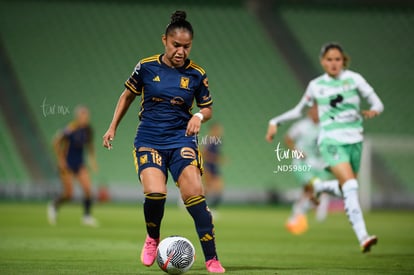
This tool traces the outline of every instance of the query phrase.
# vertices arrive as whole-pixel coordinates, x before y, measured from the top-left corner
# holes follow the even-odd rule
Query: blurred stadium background
[[[362,173],[362,190],[366,207],[414,208],[414,129],[413,125],[414,79],[412,75],[414,64],[414,8],[409,1],[327,1],[323,0],[263,1],[230,0],[224,1],[126,1],[42,1],[0,0],[0,197],[4,199],[49,199],[60,187],[51,146],[51,141],[55,133],[71,120],[76,105],[84,104],[90,107],[95,134],[99,171],[94,177],[95,188],[107,187],[113,200],[119,201],[138,200],[141,196],[140,187],[134,169],[131,152],[137,123],[138,103],[135,102],[119,128],[113,150],[109,152],[101,146],[101,138],[110,122],[116,102],[123,88],[123,84],[140,58],[163,52],[161,37],[172,11],[179,9],[185,9],[196,31],[191,58],[206,69],[214,99],[214,119],[224,126],[225,134],[222,140],[224,154],[227,160],[223,167],[225,185],[225,202],[283,202],[289,199],[292,188],[299,188],[291,173],[273,173],[278,163],[274,150],[287,128],[283,127],[274,144],[268,144],[263,140],[268,120],[273,116],[294,106],[302,95],[309,80],[322,73],[318,59],[319,47],[328,40],[341,42],[351,57],[351,69],[358,71],[371,83],[384,102],[386,110],[381,117],[365,123],[367,140]],[[172,198],[178,193],[174,186],[170,184]]]

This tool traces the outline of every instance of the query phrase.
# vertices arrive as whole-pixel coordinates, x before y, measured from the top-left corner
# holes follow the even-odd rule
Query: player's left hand
[[[361,112],[363,116],[365,119],[369,119],[375,117],[379,115],[379,112],[378,112],[374,110],[364,110]]]
[[[270,124],[269,123],[267,132],[265,136],[266,141],[270,143],[272,142],[274,137],[276,134],[278,129],[277,125],[274,125]]]
[[[191,136],[196,135],[199,133],[201,126],[202,121],[201,120],[198,116],[193,116],[188,123],[186,131],[186,136]]]

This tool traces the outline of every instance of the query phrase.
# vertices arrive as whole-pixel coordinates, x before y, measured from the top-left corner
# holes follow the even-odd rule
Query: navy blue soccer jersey
[[[141,107],[139,115],[140,120],[135,141],[135,147],[150,147],[156,149],[171,149],[194,145],[195,141],[195,136],[185,136],[186,129],[188,122],[192,116],[192,109],[195,101],[199,108],[212,106],[212,99],[208,87],[208,81],[207,76],[204,70],[190,60],[186,60],[185,66],[178,68],[172,68],[162,62],[162,55],[157,55],[140,60],[131,76],[125,83],[126,88],[137,96],[141,95]]]
[[[92,128],[89,126],[83,127],[79,127],[75,122],[68,124],[70,125],[64,129],[63,134],[63,139],[67,142],[66,157],[66,161],[69,168],[75,172],[78,172],[79,168],[84,164],[84,149],[92,140]]]

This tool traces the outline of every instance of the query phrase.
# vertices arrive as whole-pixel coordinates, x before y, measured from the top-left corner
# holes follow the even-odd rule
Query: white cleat
[[[372,236],[368,236],[364,238],[364,239],[360,244],[361,249],[362,253],[365,253],[370,252],[372,246],[377,244],[378,240],[377,236],[373,235]]]
[[[54,202],[50,202],[47,207],[47,216],[49,224],[55,226],[57,222],[57,210],[53,203]]]
[[[97,220],[93,217],[88,215],[89,216],[84,216],[82,219],[82,224],[86,226],[93,227],[99,227],[99,224]]]

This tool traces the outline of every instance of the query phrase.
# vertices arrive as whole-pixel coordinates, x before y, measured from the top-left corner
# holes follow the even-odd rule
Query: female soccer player
[[[57,210],[62,204],[72,198],[73,190],[73,179],[75,176],[80,183],[84,194],[83,204],[84,208],[83,224],[90,226],[98,226],[97,222],[91,215],[91,208],[92,202],[91,195],[91,182],[88,170],[85,164],[84,157],[85,147],[89,156],[89,162],[92,169],[96,171],[97,167],[93,142],[93,136],[92,129],[89,122],[90,120],[89,110],[83,106],[78,106],[75,110],[75,120],[68,125],[64,130],[57,135],[54,141],[54,148],[57,159],[60,176],[63,186],[63,193],[48,206],[48,219],[50,224],[55,225],[57,218]]]
[[[307,217],[307,213],[313,205],[312,201],[317,203],[316,216],[317,220],[321,221],[325,219],[327,214],[329,203],[329,198],[328,194],[323,194],[315,200],[312,188],[314,183],[332,186],[336,189],[330,190],[323,189],[333,195],[342,197],[339,187],[338,181],[334,178],[335,184],[329,183],[334,176],[326,170],[326,165],[322,157],[319,152],[317,145],[317,141],[320,130],[317,107],[315,103],[308,111],[306,117],[295,122],[289,129],[285,137],[285,142],[290,150],[300,151],[302,153],[300,158],[293,158],[292,163],[296,178],[303,185],[303,192],[298,200],[294,204],[292,210],[292,215],[290,216],[286,225],[287,230],[294,234],[303,234],[308,228]],[[327,183],[318,183],[325,181]]]
[[[125,83],[126,88],[121,95],[118,101],[111,124],[103,137],[103,146],[110,149],[119,123],[136,96],[141,96],[141,110],[139,114],[140,121],[135,140],[134,157],[138,175],[143,187],[143,191],[145,195],[144,208],[147,236],[141,254],[141,261],[146,266],[151,266],[156,258],[156,251],[160,238],[160,227],[163,216],[167,190],[166,185],[169,170],[180,191],[186,208],[192,217],[198,234],[205,258],[207,271],[214,273],[224,273],[225,269],[221,266],[216,253],[214,230],[212,218],[207,206],[201,181],[202,164],[197,145],[197,137],[202,123],[210,119],[212,115],[212,100],[208,87],[208,81],[205,71],[188,58],[192,47],[193,33],[192,25],[186,20],[186,13],[182,11],[177,11],[171,15],[171,21],[167,26],[161,41],[165,48],[165,53],[143,59],[138,63],[129,79]],[[200,109],[196,114],[191,113],[194,99]]]
[[[359,204],[357,175],[360,164],[363,136],[362,118],[360,114],[360,96],[366,99],[371,106],[370,110],[361,111],[363,118],[372,118],[380,114],[383,110],[383,104],[373,89],[360,74],[346,69],[348,59],[340,45],[336,43],[328,43],[321,48],[320,61],[325,73],[310,82],[304,95],[298,105],[289,111],[270,120],[266,136],[266,141],[271,142],[277,131],[278,124],[300,117],[302,111],[306,105],[310,106],[314,104],[318,105],[318,114],[321,128],[318,139],[319,149],[330,170],[338,180],[341,187],[345,206],[345,210],[360,244],[363,253],[370,251],[371,246],[377,244],[377,237],[368,234],[362,212]],[[322,188],[314,183],[314,189],[320,192]]]

